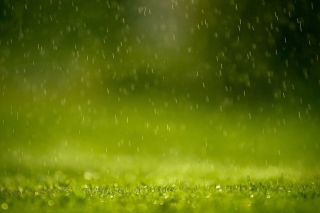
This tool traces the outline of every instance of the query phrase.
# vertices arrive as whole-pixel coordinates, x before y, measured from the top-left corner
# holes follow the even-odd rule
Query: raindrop
[[[3,204],[2,202],[1,207],[3,210],[7,210],[9,208],[8,204],[4,203]]]
[[[54,205],[54,201],[53,200],[49,200],[48,203],[49,206],[53,206]]]

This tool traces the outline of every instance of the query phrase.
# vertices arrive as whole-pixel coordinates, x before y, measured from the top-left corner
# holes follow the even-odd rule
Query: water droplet
[[[8,208],[8,204],[7,203],[3,203],[2,202],[1,207],[3,210],[7,210]]]
[[[49,200],[48,203],[49,206],[53,206],[54,205],[54,201],[53,200]]]

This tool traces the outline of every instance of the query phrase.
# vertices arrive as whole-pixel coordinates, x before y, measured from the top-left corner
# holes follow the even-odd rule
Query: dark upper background
[[[179,93],[189,93],[203,101],[208,97],[218,104],[227,97],[233,102],[246,91],[246,95],[250,101],[279,101],[285,97],[285,102],[299,102],[301,97],[309,102],[316,102],[319,94],[319,26],[320,22],[319,3],[306,1],[257,1],[253,3],[248,1],[104,1],[52,1],[2,1],[0,22],[1,38],[1,80],[3,85],[20,85],[22,90],[39,87],[43,84],[55,91],[76,90],[83,80],[92,86],[86,89],[96,94],[95,85],[103,82],[103,86],[117,89],[118,85],[128,92],[144,92],[146,87],[169,91],[173,89]],[[102,95],[105,88],[99,88]]]
[[[200,135],[192,137],[210,141],[213,129],[217,129],[227,136],[229,126],[245,123],[264,131],[269,124],[271,132],[276,132],[275,126],[285,123],[290,128],[287,120],[304,118],[311,119],[315,130],[318,120],[320,73],[319,67],[320,5],[315,1],[226,1],[168,0],[164,1],[150,0],[130,0],[60,1],[56,0],[40,1],[13,1],[5,0],[0,2],[0,82],[2,124],[1,131],[2,145],[19,135],[26,142],[60,134],[64,137],[70,133],[86,132],[89,138],[96,137],[104,133],[109,128],[107,136],[119,131],[115,141],[125,135],[130,139],[135,137],[140,139],[145,130],[137,129],[140,125],[150,125],[148,119],[154,122],[154,129],[168,129],[168,123],[179,126],[181,122],[181,141],[189,137],[183,130],[195,124],[199,123]],[[137,123],[127,128],[126,132],[112,129],[119,122],[127,123],[128,119]],[[227,112],[232,122],[225,125],[221,117],[211,115],[221,111]],[[311,139],[307,142],[300,140],[297,151],[307,143],[317,146],[317,138],[310,135]],[[260,112],[265,112],[257,122],[246,120]],[[206,110],[203,114],[192,117],[190,113],[197,108]],[[276,141],[269,146],[274,148],[277,155],[280,149]],[[239,147],[241,137],[235,133],[236,142]],[[267,143],[261,142],[261,150],[266,149]],[[181,108],[172,108],[176,103],[181,104]],[[284,138],[290,134],[283,130]],[[186,113],[174,118],[181,111]],[[252,133],[248,130],[245,138]],[[167,140],[161,135],[161,141]],[[150,109],[143,106],[150,104]],[[164,114],[171,109],[172,113]],[[109,118],[113,119],[110,125]],[[121,142],[115,142],[115,146]]]

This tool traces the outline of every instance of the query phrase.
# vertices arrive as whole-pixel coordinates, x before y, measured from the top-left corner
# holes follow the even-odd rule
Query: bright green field
[[[252,164],[241,166],[236,162],[218,162],[211,160],[204,161],[196,158],[170,157],[158,157],[147,155],[137,155],[133,156],[123,155],[114,156],[70,149],[67,145],[63,145],[51,155],[30,155],[21,150],[12,150],[11,155],[18,157],[16,162],[7,162],[5,168],[2,172],[0,189],[1,211],[12,212],[149,212],[319,212],[320,206],[320,185],[318,171],[310,170],[305,167],[297,165],[292,167],[284,166],[256,166]]]
[[[27,166],[22,163],[5,170],[2,179],[0,196],[1,202],[1,211],[12,212],[160,212],[319,212],[320,190],[319,176],[313,171],[308,171],[303,168],[297,168],[277,166],[244,166],[240,167],[235,164],[206,162],[193,159],[170,158],[165,160],[160,160],[150,156],[138,157],[120,156],[112,158],[102,154],[98,156],[92,154],[76,152],[73,154],[61,150],[59,160],[43,165],[47,158],[37,162],[30,160],[31,165]],[[70,159],[74,155],[80,158],[79,163],[72,163]]]
[[[270,179],[262,181],[241,181],[236,184],[228,184],[224,181],[218,181],[224,184],[208,184],[203,180],[199,180],[194,183],[185,184],[178,180],[171,184],[148,185],[147,183],[134,185],[120,184],[106,185],[104,181],[88,181],[88,183],[82,185],[73,181],[69,181],[62,173],[57,172],[55,178],[44,182],[34,187],[18,185],[19,187],[10,186],[1,188],[2,211],[15,212],[101,212],[319,212],[319,183],[309,182],[305,184],[301,182],[292,182],[281,179]],[[61,180],[57,180],[60,176]]]
[[[6,117],[2,126],[7,130],[1,144],[1,158],[2,166],[0,188],[1,211],[10,212],[171,212],[318,212],[320,208],[320,194],[317,121],[308,117],[290,117],[291,112],[283,113],[280,121],[273,110],[251,112],[251,120],[246,109],[219,111],[203,104],[191,110],[192,102],[184,100],[177,104],[168,102],[163,105],[161,99],[156,99],[152,104],[147,97],[142,96],[120,102],[112,101],[108,109],[100,103],[95,103],[79,105],[73,104],[63,106],[55,105],[40,107],[37,112],[27,106],[18,108],[18,120],[15,113],[3,113]],[[51,107],[55,108],[55,113],[60,116],[52,116]],[[21,143],[14,143],[17,139]]]

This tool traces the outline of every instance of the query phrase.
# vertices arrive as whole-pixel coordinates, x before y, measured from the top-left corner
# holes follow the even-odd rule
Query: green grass
[[[27,187],[9,188],[11,187],[1,187],[1,198],[2,202],[6,203],[10,212],[16,211],[33,212],[43,210],[49,212],[84,212],[88,211],[113,212],[318,212],[320,207],[319,188],[319,184],[312,183],[308,184],[279,183],[267,182],[252,183],[248,182],[242,184],[202,186],[198,185],[186,186],[179,184],[156,186],[143,185],[131,186],[121,186],[117,185],[109,186],[101,186],[88,184],[81,186],[70,184],[57,183],[53,185],[45,184],[33,188]],[[4,204],[1,205],[3,210]]]
[[[174,100],[159,99],[151,100],[147,96],[119,101],[110,98],[101,103],[94,99],[89,105],[76,99],[65,106],[59,103],[26,105],[6,105],[1,108],[2,116],[0,150],[1,158],[0,189],[0,212],[260,212],[319,212],[320,208],[318,122],[316,114],[302,114],[300,118],[294,109],[279,112],[271,107],[260,111],[258,105],[249,109],[239,106],[221,111],[218,106],[212,106],[205,103],[195,103],[185,100],[176,105]]]
[[[10,167],[5,169],[6,173],[1,176],[0,195],[1,211],[10,212],[319,212],[320,206],[320,182],[316,171],[309,171],[306,167],[262,166],[249,165],[245,166],[239,166],[235,163],[227,162],[220,163],[209,161],[200,161],[194,158],[176,158],[168,157],[159,159],[151,156],[126,156],[108,157],[107,154],[94,157],[87,153],[74,150],[73,154],[79,156],[78,165],[70,160],[70,154],[60,149],[60,158],[44,165],[42,160],[29,158],[29,161],[17,162],[11,162]]]

